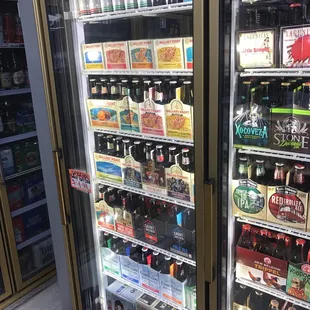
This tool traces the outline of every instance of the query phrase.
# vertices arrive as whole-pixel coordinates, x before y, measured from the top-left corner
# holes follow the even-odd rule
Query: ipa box
[[[105,69],[103,56],[102,43],[95,43],[93,44],[84,44],[82,45],[82,49],[84,64],[84,69],[87,70],[101,70]]]
[[[134,41],[128,41],[129,54],[130,58],[131,69],[154,69],[155,67],[153,49],[153,40],[136,40]]]
[[[107,69],[117,70],[118,69],[129,70],[130,68],[128,50],[127,42],[125,41],[123,42],[111,42],[103,43],[103,48],[106,66]]]

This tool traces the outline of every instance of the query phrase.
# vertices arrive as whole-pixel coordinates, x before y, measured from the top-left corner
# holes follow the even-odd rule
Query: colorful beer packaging
[[[82,48],[84,63],[84,69],[87,70],[101,70],[105,69],[103,56],[102,43],[94,43],[92,44],[84,44],[83,43]]]
[[[105,60],[106,68],[115,70],[119,69],[128,70],[130,69],[129,57],[128,52],[128,46],[126,41],[122,42],[109,42],[103,43],[103,48]]]
[[[160,277],[160,273],[157,271],[151,268],[149,265],[139,264],[140,281],[140,285],[145,288],[158,295],[162,294],[161,293]]]
[[[154,50],[156,62],[156,68],[166,70],[177,70],[184,69],[184,65],[183,46],[182,38],[173,38],[169,39],[162,39],[154,40]]]
[[[116,230],[115,225],[115,209],[107,204],[105,200],[99,200],[101,201],[95,203],[95,208],[98,226],[112,230]]]
[[[115,129],[119,129],[120,127],[119,123],[118,110],[119,112],[118,106],[118,102],[113,100],[96,100],[88,99],[87,102],[88,109],[90,121],[91,126],[99,128],[101,127]]]
[[[131,69],[155,69],[155,61],[153,53],[153,40],[138,40],[136,41],[128,41],[129,54],[130,58]]]
[[[131,131],[131,114],[129,104],[129,97],[127,96],[121,100],[117,100],[116,102],[117,106],[117,110],[120,128],[120,130],[125,131]]]
[[[130,98],[129,99],[129,109],[130,123],[131,127],[130,127],[132,132],[136,132],[139,133],[140,131],[140,115],[139,104],[140,103],[136,102]]]
[[[281,67],[292,68],[301,68],[310,67],[309,61],[310,51],[308,44],[309,41],[310,27],[299,27],[293,26],[295,27],[281,28]]]
[[[136,261],[132,260],[129,256],[125,255],[120,255],[121,273],[122,278],[133,283],[137,285],[140,285],[140,278],[139,269],[139,265]]]
[[[134,159],[134,157],[130,155],[128,155],[123,159],[122,164],[123,176],[123,180],[124,184],[133,187],[138,188],[142,188],[142,164]]]
[[[193,37],[185,37],[187,38],[183,38],[184,54],[185,65],[185,69],[193,69]]]
[[[238,33],[237,52],[237,65],[238,69],[251,68],[271,68],[276,65],[275,50],[275,38],[276,34],[274,29],[268,29],[261,31],[254,31],[240,32]]]

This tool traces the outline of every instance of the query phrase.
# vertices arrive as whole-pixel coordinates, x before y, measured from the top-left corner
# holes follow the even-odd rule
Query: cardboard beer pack
[[[131,114],[129,104],[129,97],[127,96],[120,100],[118,100],[116,101],[117,107],[117,111],[119,122],[119,126],[121,131],[131,132]]]
[[[149,265],[139,264],[140,281],[140,285],[144,288],[158,295],[162,294],[161,293],[160,277],[160,273],[157,271],[151,268]]]
[[[124,184],[135,188],[142,188],[142,164],[134,159],[134,157],[130,155],[128,155],[122,160],[122,164],[123,178]]]
[[[143,294],[137,299],[136,304],[136,310],[153,310],[155,305],[158,303],[157,299],[153,297],[146,294]]]
[[[178,281],[177,279],[169,275],[160,273],[161,296],[166,299],[170,300],[181,306],[185,306],[185,290],[186,280],[183,282]]]
[[[133,283],[137,285],[140,285],[140,279],[139,268],[139,264],[133,260],[128,256],[124,255],[120,255],[121,273],[122,278]]]
[[[272,124],[270,144],[271,149],[293,152],[301,153],[306,154],[310,154],[309,135],[309,119],[310,111],[299,106],[294,104],[293,106],[287,106],[276,108],[272,108]]]
[[[140,103],[136,102],[129,97],[129,106],[130,114],[131,130],[133,132],[140,132],[140,125],[141,127],[140,120],[140,115],[139,104]]]
[[[271,287],[275,289],[282,289],[285,287],[287,279],[287,274],[288,262],[277,258],[244,248],[237,245],[236,248],[236,278],[242,278],[262,284]]]
[[[121,269],[120,260],[120,256],[114,253],[111,249],[104,247],[100,247],[101,258],[102,266],[103,270],[109,272],[118,276],[121,276]]]
[[[185,61],[185,69],[193,69],[193,37],[186,37],[184,38],[183,39],[184,55]]]
[[[125,211],[123,208],[115,208],[115,221],[116,231],[117,231],[125,235],[138,238],[142,234],[142,230],[135,229],[142,226],[142,219],[139,215]]]
[[[119,183],[123,183],[122,168],[123,159],[109,155],[98,153],[94,153],[96,175],[98,178],[102,178],[110,181]]]
[[[105,68],[103,54],[102,43],[94,43],[92,44],[84,44],[82,45],[82,49],[84,64],[84,69],[87,70],[102,70]]]
[[[111,70],[120,69],[128,70],[131,68],[130,67],[127,42],[123,41],[124,42],[109,42],[103,43],[103,49],[106,67],[108,69],[113,69]]]
[[[159,136],[166,136],[165,108],[164,105],[157,104],[150,98],[139,104],[140,119],[141,125],[141,134],[149,134]],[[150,92],[154,91],[150,89]]]
[[[119,118],[119,105],[117,101],[113,100],[101,100],[87,99],[87,103],[89,115],[90,125],[95,128],[108,128],[116,130],[120,129]]]
[[[100,201],[96,203],[95,204],[95,208],[98,226],[112,230],[116,230],[115,223],[115,208],[111,207],[103,200]]]
[[[193,140],[193,123],[192,125],[191,106],[188,104],[186,104],[181,101],[181,87],[176,89],[176,99],[174,99],[169,103],[165,105],[166,127],[166,136],[188,140]]]
[[[281,67],[292,68],[301,68],[310,67],[309,61],[310,51],[308,44],[309,42],[310,28],[309,26],[301,27],[303,26],[298,27],[294,26],[290,27],[281,28]]]
[[[162,301],[160,301],[151,309],[154,310],[177,310],[177,309],[169,305]]]
[[[155,69],[155,60],[153,52],[153,40],[135,40],[133,41],[128,41],[129,54],[130,58],[131,69]]]

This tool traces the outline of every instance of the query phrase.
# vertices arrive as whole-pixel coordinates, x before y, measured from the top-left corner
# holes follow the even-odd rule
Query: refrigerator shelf
[[[167,299],[163,298],[149,290],[142,287],[124,279],[121,277],[111,273],[107,271],[104,271],[103,274],[108,276],[122,283],[138,290],[155,298],[158,300],[170,305],[171,306],[177,309],[182,310],[189,310],[185,307],[183,306],[181,306]]]
[[[253,225],[259,226],[268,229],[281,232],[285,234],[293,235],[297,237],[310,240],[310,233],[305,232],[297,229],[291,228],[287,226],[279,225],[275,223],[272,223],[257,219],[241,216],[236,216],[238,222],[247,223]]]
[[[187,201],[185,201],[164,195],[157,194],[141,189],[130,187],[123,184],[116,183],[97,178],[96,180],[95,178],[95,183],[109,186],[124,190],[141,195],[168,202],[181,206],[193,209],[195,209],[195,204],[191,202]]]
[[[5,180],[9,180],[20,176],[25,175],[29,173],[37,171],[42,169],[42,166],[37,166],[39,167],[35,167],[21,172],[10,175],[5,177]]]
[[[47,203],[47,198],[43,199],[34,203],[21,208],[11,212],[11,216],[14,217],[19,215],[36,208],[41,206]]]
[[[35,137],[37,136],[37,132],[35,131],[31,132],[23,133],[22,134],[11,136],[3,138],[0,139],[0,145],[1,145],[13,142],[19,141],[21,140],[30,138]]]
[[[19,89],[4,90],[0,90],[0,96],[4,96],[15,95],[29,93],[31,92],[31,88],[21,88]]]
[[[241,146],[241,148],[238,148],[240,153],[251,155],[255,155],[272,157],[281,158],[298,161],[309,162],[310,162],[310,155],[303,154],[299,153],[290,152],[274,150],[262,148],[257,148],[250,146]]]
[[[91,128],[88,130],[92,130],[95,132],[100,132],[108,134],[117,135],[139,139],[143,139],[155,141],[165,143],[175,144],[179,144],[185,146],[192,146],[194,145],[193,141],[178,139],[171,138],[167,137],[163,137],[145,134],[119,131],[115,130],[102,129],[96,128]]]
[[[20,250],[42,239],[43,239],[48,236],[51,235],[51,230],[49,229],[45,231],[25,241],[21,243],[16,246],[17,250]]]
[[[22,43],[4,43],[0,45],[0,48],[24,48],[24,44]]]
[[[178,255],[175,254],[167,250],[165,250],[161,248],[150,244],[146,242],[141,241],[138,239],[128,236],[127,236],[116,231],[111,230],[103,227],[98,227],[98,231],[99,230],[121,238],[148,248],[154,251],[156,251],[166,256],[169,256],[193,266],[196,266],[196,262],[194,260]]]
[[[155,70],[88,70],[84,70],[83,73],[85,75],[121,75],[119,76],[128,75],[149,76],[192,76],[193,74],[193,70],[189,69],[179,70],[159,70],[153,69]],[[309,74],[310,76],[310,71]]]
[[[163,14],[167,13],[185,11],[192,11],[193,7],[191,2],[185,2],[183,3],[179,3],[160,6],[142,8],[136,9],[132,9],[120,11],[101,13],[77,17],[77,21],[85,23],[92,23],[99,22],[104,20],[119,19],[134,17],[139,16],[147,16],[149,13],[152,16],[159,14]]]
[[[264,285],[260,284],[241,278],[237,278],[235,281],[239,283],[247,286],[260,291],[271,295],[277,298],[293,303],[294,305],[302,307],[306,309],[310,309],[310,303],[301,300],[288,295],[284,292],[276,289],[270,288]]]
[[[284,76],[291,77],[297,77],[295,76],[305,77],[310,76],[310,69],[308,68],[267,68],[265,69],[244,69],[244,72],[241,72],[240,75],[241,77],[260,76],[269,77],[267,76],[282,77],[286,77]]]

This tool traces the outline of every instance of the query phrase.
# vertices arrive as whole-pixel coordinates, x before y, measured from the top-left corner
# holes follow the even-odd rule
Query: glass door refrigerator
[[[226,284],[227,294],[225,309],[310,309],[309,282],[310,245],[309,224],[309,109],[309,3],[305,1],[233,1],[224,3],[222,35],[223,47],[219,108],[221,117],[221,132],[219,142],[224,148],[220,159],[222,180],[222,219],[226,240],[223,250],[225,254],[224,275],[222,279]]]
[[[217,296],[215,279],[217,272],[215,243],[216,215],[214,209],[212,183],[209,179],[207,138],[204,132],[209,126],[207,83],[209,74],[204,55],[204,10],[208,11],[203,2],[166,0],[74,1],[24,1],[19,4],[23,23],[28,25],[24,32],[26,48],[30,53],[36,43],[38,59],[29,59],[33,67],[41,62],[46,104],[59,192],[63,228],[67,237],[67,263],[70,267],[71,286],[77,309],[120,309],[124,307],[134,309],[216,309]],[[33,105],[42,108],[43,98],[37,95]],[[43,169],[46,177],[55,171]],[[210,95],[218,91],[215,87],[210,90]],[[218,119],[215,111],[211,123]],[[214,164],[210,172],[218,171]],[[29,23],[29,16],[33,16],[33,21]]]

